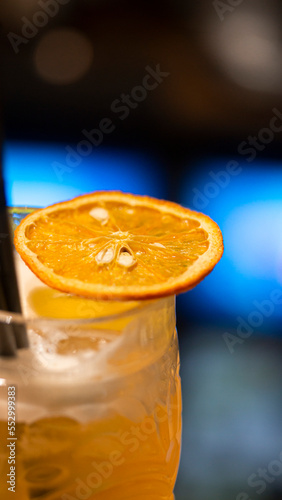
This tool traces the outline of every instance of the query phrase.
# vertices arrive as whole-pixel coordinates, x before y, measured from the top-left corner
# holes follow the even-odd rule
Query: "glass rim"
[[[51,325],[81,325],[105,323],[107,322],[138,315],[144,312],[150,311],[163,303],[163,304],[170,299],[175,300],[174,294],[166,297],[161,297],[156,299],[140,301],[137,305],[124,311],[111,314],[103,315],[96,317],[79,318],[75,317],[71,318],[60,318],[45,316],[26,316],[21,313],[17,313],[9,311],[0,310],[0,324],[15,325],[24,325],[31,324],[34,326],[44,323],[48,323]],[[106,303],[108,301],[102,301]],[[127,303],[131,303],[128,300]],[[120,302],[122,304],[126,302]]]

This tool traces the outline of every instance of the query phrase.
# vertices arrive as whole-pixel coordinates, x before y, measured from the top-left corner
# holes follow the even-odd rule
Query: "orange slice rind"
[[[174,203],[145,196],[133,195],[115,191],[102,191],[88,194],[38,210],[28,215],[15,230],[15,246],[24,261],[37,276],[50,287],[66,292],[96,299],[129,300],[151,299],[170,295],[188,290],[201,281],[214,267],[221,258],[223,250],[222,236],[217,224],[205,215],[188,209]]]

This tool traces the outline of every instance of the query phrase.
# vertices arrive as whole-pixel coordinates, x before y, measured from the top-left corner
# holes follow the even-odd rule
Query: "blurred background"
[[[176,500],[227,500],[282,499],[282,366],[281,362],[282,272],[282,66],[282,6],[280,0],[197,0],[174,0],[131,2],[124,0],[3,0],[0,5],[1,114],[4,141],[3,162],[9,204],[43,206],[97,189],[117,189],[169,199],[210,215],[222,228],[225,244],[225,254],[213,273],[195,289],[178,297],[177,308],[183,383],[183,439],[182,456],[176,490]]]

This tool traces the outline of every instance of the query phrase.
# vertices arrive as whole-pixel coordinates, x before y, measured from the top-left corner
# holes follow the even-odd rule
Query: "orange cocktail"
[[[121,500],[132,499],[171,500],[179,463],[181,434],[181,397],[177,335],[175,328],[174,297],[141,303],[112,304],[92,301],[55,292],[41,284],[27,269],[23,269],[21,284],[26,289],[30,318],[26,323],[32,348],[20,353],[17,360],[1,360],[1,375],[7,382],[0,389],[2,403],[1,430],[2,469],[0,488],[0,500],[40,500]],[[8,434],[7,422],[3,418],[6,412],[7,387],[15,386],[17,419],[15,428],[16,446],[16,493],[8,491],[6,479],[9,469],[9,450],[6,446]],[[59,319],[72,313],[77,320]],[[47,318],[51,309],[57,319]],[[104,316],[111,308],[116,315]]]
[[[172,500],[180,455],[181,429],[181,398],[178,345],[175,324],[175,294],[193,287],[210,272],[221,257],[223,248],[220,230],[211,219],[174,203],[117,192],[96,192],[30,213],[15,230],[15,246],[23,260],[17,259],[23,316],[0,312],[0,322],[22,323],[28,331],[30,347],[19,351],[16,359],[0,358],[0,407],[1,471],[0,494],[2,500]],[[15,404],[16,420],[13,427],[9,414],[11,404]],[[14,223],[19,222],[24,214],[20,211],[13,213]],[[9,391],[12,387],[14,401],[9,403]],[[11,457],[11,446],[16,456]]]

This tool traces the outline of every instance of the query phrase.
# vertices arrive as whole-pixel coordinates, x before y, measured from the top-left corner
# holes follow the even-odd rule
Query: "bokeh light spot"
[[[74,83],[83,77],[90,68],[93,61],[93,50],[91,42],[81,32],[71,29],[57,29],[48,32],[41,38],[35,52],[34,59],[36,69],[41,78],[51,84],[64,85]]]

